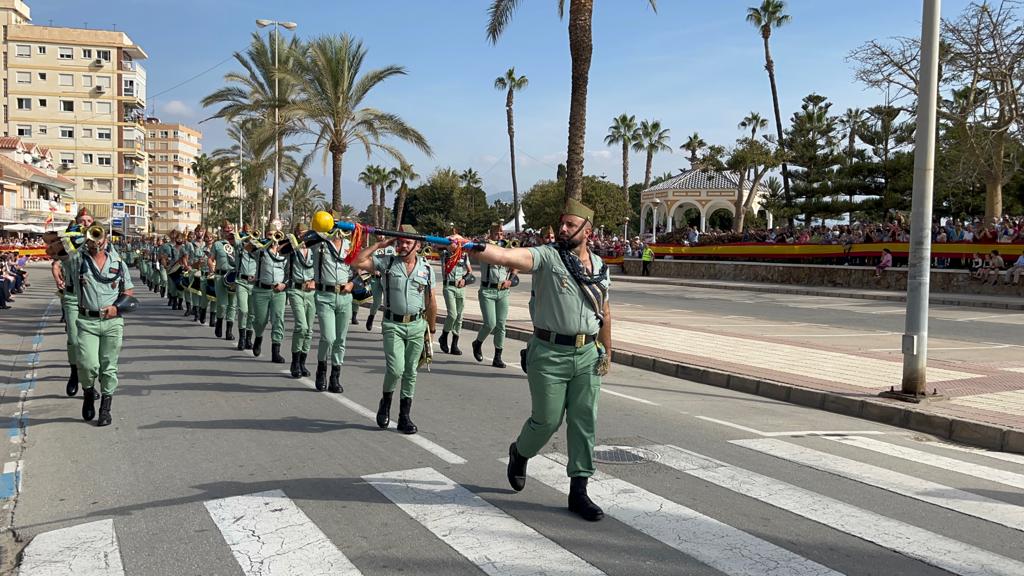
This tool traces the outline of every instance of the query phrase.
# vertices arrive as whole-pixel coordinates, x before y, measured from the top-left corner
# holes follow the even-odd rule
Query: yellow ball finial
[[[325,234],[330,232],[334,229],[335,221],[333,217],[329,212],[323,211],[318,211],[313,216],[311,224],[311,228],[318,233]]]

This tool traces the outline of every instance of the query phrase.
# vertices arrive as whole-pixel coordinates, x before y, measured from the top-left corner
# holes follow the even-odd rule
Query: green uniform
[[[208,305],[207,298],[205,292],[205,276],[207,265],[206,246],[204,241],[195,240],[187,244],[191,273],[189,287],[189,294],[192,305],[201,309],[206,309]]]
[[[62,306],[65,318],[67,352],[69,364],[77,366],[78,346],[78,338],[77,321],[79,313],[79,305],[76,286],[77,282],[78,270],[74,267],[73,258],[69,255],[60,263],[65,286],[62,298]]]
[[[509,289],[498,289],[498,285],[510,278],[509,270],[505,267],[481,263],[480,268],[480,287],[478,293],[478,297],[482,318],[482,325],[476,338],[477,342],[484,342],[489,334],[494,334],[494,348],[503,350],[506,328],[506,323],[509,307]]]
[[[423,349],[427,323],[424,317],[430,291],[436,283],[434,270],[425,258],[419,256],[411,273],[407,273],[404,259],[393,255],[374,256],[374,269],[381,273],[382,294],[385,313],[382,328],[386,364],[383,388],[384,393],[392,393],[400,380],[402,398],[412,398],[414,394],[419,359]]]
[[[178,297],[179,295],[177,288],[173,283],[169,281],[169,270],[174,266],[177,259],[177,248],[172,242],[165,242],[158,251],[158,255],[166,258],[166,265],[161,265],[160,274],[160,285],[166,287],[168,295],[172,297]]]
[[[372,300],[370,310],[370,315],[374,316],[381,306],[383,288],[383,284],[381,278],[378,274],[374,274],[371,278],[369,287],[372,295]],[[394,246],[389,246],[376,252],[374,256],[391,256],[395,254]]]
[[[134,287],[123,260],[111,249],[102,268],[97,268],[92,257],[87,252],[79,252],[72,259],[72,265],[79,275],[76,285],[81,315],[77,319],[79,347],[77,360],[79,380],[84,389],[92,388],[98,379],[102,394],[111,396],[118,386],[117,374],[119,353],[122,343],[124,320],[120,316],[108,319],[101,319],[93,316],[102,308],[113,305],[120,293]]]
[[[516,443],[517,452],[526,459],[535,456],[544,446],[565,418],[568,454],[567,472],[570,477],[589,477],[594,473],[593,454],[601,379],[596,373],[599,351],[594,341],[579,346],[558,344],[543,340],[535,335],[529,343],[527,357],[528,377],[532,403],[531,415],[522,428]],[[567,270],[554,246],[529,247],[533,257],[532,281],[535,288],[531,301],[531,315],[535,330],[544,330],[580,341],[585,337],[596,337],[600,327],[599,318],[574,279]],[[603,268],[603,261],[591,252],[591,262],[595,273]],[[606,289],[611,285],[607,273],[601,283]]]
[[[311,345],[312,327],[315,311],[315,293],[312,289],[306,291],[305,285],[314,279],[313,257],[315,250],[306,248],[306,254],[301,248],[295,250],[289,255],[286,268],[287,298],[293,317],[294,324],[291,348],[292,353],[308,353]]]
[[[256,251],[247,252],[244,247],[244,242],[240,241],[235,243],[235,268],[237,273],[236,282],[236,299],[239,316],[239,330],[252,330],[254,322],[252,301],[253,285],[257,271],[256,260]]]
[[[465,288],[456,286],[457,281],[461,280],[468,272],[468,255],[464,253],[450,273],[446,276],[443,295],[447,311],[446,318],[443,328],[443,332],[449,332],[459,335],[462,326],[465,297]]]
[[[316,245],[313,251],[312,265],[316,287],[315,305],[320,332],[317,357],[318,362],[326,362],[329,356],[332,367],[343,365],[346,351],[346,343],[352,312],[352,293],[339,293],[339,289],[352,280],[353,272],[343,259],[351,248],[349,240],[343,239],[341,251],[336,249],[332,241],[328,239]]]
[[[215,270],[216,314],[217,318],[225,319],[229,322],[233,322],[237,311],[236,298],[236,293],[228,290],[225,281],[225,274],[235,270],[234,256],[235,250],[228,240],[220,239],[213,244],[212,253],[215,259]]]
[[[261,338],[268,322],[271,324],[271,343],[281,343],[284,338],[284,316],[286,297],[284,290],[278,292],[273,290],[273,286],[285,283],[285,268],[286,258],[273,253],[268,247],[256,252],[256,279],[252,295],[252,304],[254,320],[254,338]]]

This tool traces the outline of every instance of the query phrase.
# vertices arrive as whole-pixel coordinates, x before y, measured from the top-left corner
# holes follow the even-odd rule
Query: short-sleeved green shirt
[[[350,240],[342,239],[342,247],[339,252],[330,239],[326,239],[318,244],[313,249],[312,260],[315,280],[318,284],[333,285],[345,284],[351,281],[352,273],[350,266],[343,261],[351,247]]]
[[[374,256],[374,268],[382,274],[381,283],[383,291],[383,304],[385,309],[396,315],[406,315],[419,314],[425,311],[429,292],[436,283],[435,272],[426,259],[419,256],[411,273],[407,274],[404,260],[399,256]]]
[[[273,253],[268,249],[263,249],[256,252],[257,266],[257,283],[268,285],[280,284],[285,282],[285,266],[287,258]]]
[[[569,273],[554,246],[548,245],[528,248],[533,256],[532,282],[533,290],[529,307],[534,327],[565,335],[585,334],[594,335],[599,331],[600,325],[596,314],[573,277]],[[590,255],[592,266],[595,273],[603,268],[603,260],[591,251]],[[607,290],[610,286],[610,279],[607,274],[602,282]]]
[[[446,277],[446,282],[455,282],[462,279],[468,273],[468,254],[463,253],[450,273]]]
[[[87,310],[97,311],[104,307],[113,305],[121,291],[132,289],[133,285],[127,266],[123,259],[114,251],[109,252],[102,268],[96,267],[94,258],[87,253],[81,251],[71,258],[71,265],[77,276],[76,285],[79,305]]]
[[[60,264],[65,285],[64,294],[65,301],[69,301],[77,303],[77,283],[78,269],[74,267],[73,256],[68,256],[62,260]]]
[[[216,271],[226,273],[235,270],[234,255],[234,248],[230,242],[221,238],[213,244],[212,250],[215,260]]]
[[[480,263],[480,290],[486,289],[484,285],[491,284],[498,284],[509,279],[510,273],[508,267]]]
[[[173,266],[174,262],[176,259],[176,253],[174,245],[170,242],[166,242],[159,247],[158,253],[158,257],[165,257],[167,260],[167,266]]]
[[[304,255],[301,248],[295,250],[287,257],[286,278],[288,283],[307,282],[314,279],[314,259],[315,249],[308,249],[308,253]]]
[[[239,242],[235,244],[236,264],[236,269],[238,273],[244,276],[256,276],[256,251],[251,252],[245,251],[244,242]]]

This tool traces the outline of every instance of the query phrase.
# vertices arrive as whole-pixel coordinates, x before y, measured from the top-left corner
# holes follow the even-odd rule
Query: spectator
[[[881,260],[876,267],[875,278],[880,277],[882,272],[892,266],[892,254],[889,248],[883,248]]]
[[[986,264],[978,252],[975,252],[971,261],[969,269],[971,276],[978,279],[982,278],[982,271]]]
[[[991,285],[996,285],[999,276],[1005,264],[998,250],[992,250],[989,260],[988,275],[991,279],[989,283]]]
[[[1018,285],[1022,271],[1024,273],[1024,250],[1014,263],[1006,272],[1006,279],[1005,284],[1008,285],[1011,283],[1011,275],[1012,277],[1012,285]]]
[[[651,263],[654,259],[654,253],[649,245],[645,245],[643,249],[642,256],[642,276],[650,276],[650,269]]]

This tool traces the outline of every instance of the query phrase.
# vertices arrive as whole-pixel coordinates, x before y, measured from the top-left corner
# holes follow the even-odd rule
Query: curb
[[[819,287],[790,286],[776,284],[768,285],[746,284],[741,285],[724,283],[703,282],[681,279],[658,278],[657,280],[641,280],[632,276],[621,274],[612,276],[613,282],[624,282],[638,284],[668,285],[714,289],[797,295],[831,297],[898,302],[906,302],[904,293],[894,293],[890,294],[875,292],[867,293],[849,292],[837,290],[824,290]],[[929,303],[936,305],[959,306],[1015,310],[1024,310],[1024,302],[1014,302],[974,300],[973,295],[943,294],[930,294]]]
[[[861,399],[830,392],[666,360],[629,351],[612,350],[612,362],[677,378],[840,414],[855,417],[929,434],[962,443],[999,451],[1024,453],[1024,431],[977,421],[945,416],[873,399]],[[532,331],[507,326],[505,337],[528,342],[532,337]],[[478,331],[483,323],[470,319],[463,319],[463,327]],[[438,319],[444,318],[444,314],[438,313]]]

